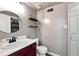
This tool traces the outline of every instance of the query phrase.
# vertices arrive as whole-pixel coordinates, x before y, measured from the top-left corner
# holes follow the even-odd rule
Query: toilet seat
[[[42,53],[47,53],[47,48],[44,46],[38,46],[37,48],[37,52]]]

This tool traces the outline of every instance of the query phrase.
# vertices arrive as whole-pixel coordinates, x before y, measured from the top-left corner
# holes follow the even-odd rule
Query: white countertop
[[[19,50],[32,44],[38,40],[33,39],[35,40],[29,39],[25,39],[29,41],[27,42],[25,42],[27,43],[16,48],[10,49],[4,49],[0,48],[0,56],[7,56]]]

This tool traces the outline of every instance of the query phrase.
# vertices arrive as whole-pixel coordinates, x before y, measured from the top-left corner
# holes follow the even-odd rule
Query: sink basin
[[[26,43],[30,40],[25,40],[27,41],[20,41],[11,43],[1,48],[7,50],[8,50],[12,49],[17,48],[26,44],[28,44]]]

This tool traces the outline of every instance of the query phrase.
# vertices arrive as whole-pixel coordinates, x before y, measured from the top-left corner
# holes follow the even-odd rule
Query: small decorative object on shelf
[[[29,18],[29,19],[31,23],[30,24],[28,27],[33,28],[37,28],[38,27],[37,24],[36,24],[38,20],[32,17]],[[32,23],[33,23],[33,24],[32,25]]]

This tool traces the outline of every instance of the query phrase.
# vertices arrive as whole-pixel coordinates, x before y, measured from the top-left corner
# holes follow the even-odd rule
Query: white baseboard
[[[60,56],[60,55],[50,52],[47,53],[53,56]]]

